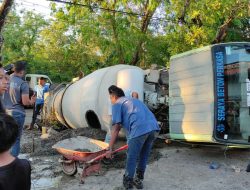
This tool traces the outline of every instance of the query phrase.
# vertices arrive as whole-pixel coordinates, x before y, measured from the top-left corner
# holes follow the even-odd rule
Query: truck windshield
[[[214,47],[213,52],[213,56],[215,72],[215,109],[215,139],[235,143],[250,143],[250,57],[249,46],[246,44],[233,44],[231,45],[219,45]]]

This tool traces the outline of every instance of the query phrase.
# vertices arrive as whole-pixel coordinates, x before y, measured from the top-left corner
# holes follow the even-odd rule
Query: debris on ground
[[[220,166],[220,164],[216,162],[211,162],[209,166],[210,169],[218,169]]]
[[[236,173],[240,173],[241,172],[241,168],[237,166],[233,165],[231,166],[232,170]]]
[[[53,145],[62,140],[78,136],[83,136],[103,141],[105,138],[106,132],[99,129],[87,128],[81,128],[79,129],[68,129],[58,132],[52,129],[48,129],[48,138],[42,139],[41,138],[41,132],[36,130],[28,131],[30,130],[24,130],[23,134],[26,138],[24,143],[22,144],[21,149],[21,153],[27,153],[31,154],[31,156],[49,155],[53,155],[58,154],[52,147]]]

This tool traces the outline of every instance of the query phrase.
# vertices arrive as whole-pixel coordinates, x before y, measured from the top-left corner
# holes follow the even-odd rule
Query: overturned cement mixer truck
[[[79,128],[88,127],[99,128],[106,131],[110,129],[111,119],[111,106],[108,93],[108,87],[113,84],[120,87],[125,91],[136,91],[139,95],[139,99],[145,103],[153,112],[158,120],[163,132],[168,133],[171,139],[182,140],[194,142],[219,143],[230,145],[250,145],[250,43],[238,42],[240,43],[227,43],[208,46],[173,56],[170,60],[170,70],[153,68],[146,71],[134,66],[124,65],[118,65],[100,69],[88,75],[76,82],[58,88],[51,92],[47,98],[44,109],[45,119],[53,114],[60,123],[70,128]]]

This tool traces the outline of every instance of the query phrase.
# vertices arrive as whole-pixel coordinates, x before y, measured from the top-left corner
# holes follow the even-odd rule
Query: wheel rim
[[[68,175],[75,175],[77,173],[77,169],[76,164],[75,162],[69,163],[64,163],[63,161],[62,166],[63,172]]]

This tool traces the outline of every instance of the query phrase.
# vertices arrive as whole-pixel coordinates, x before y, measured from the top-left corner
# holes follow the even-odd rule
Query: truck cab
[[[217,44],[197,49],[173,56],[170,61],[169,98],[170,99],[169,108],[170,138],[177,139],[195,142],[213,142],[227,144],[242,144],[249,145],[250,143],[250,53],[250,42],[235,42],[233,43]]]
[[[42,77],[46,79],[47,81],[46,85],[47,84],[50,86],[52,83],[51,79],[46,75],[38,74],[26,74],[25,77],[25,82],[26,80],[29,84],[30,89],[33,91],[34,91],[34,88],[38,83],[39,78]]]

